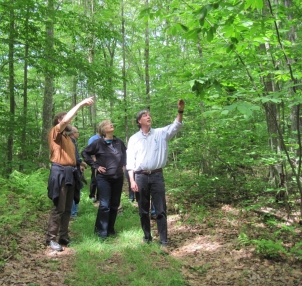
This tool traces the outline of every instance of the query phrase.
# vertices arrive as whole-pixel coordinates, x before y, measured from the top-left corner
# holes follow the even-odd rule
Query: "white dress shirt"
[[[144,134],[141,129],[136,133],[130,137],[128,144],[127,155],[127,164],[126,168],[129,170],[138,171],[142,170],[149,171],[157,169],[162,168],[166,165],[168,154],[168,140],[172,139],[175,134],[182,128],[183,124],[176,120],[171,124],[162,128],[151,129],[147,135]]]

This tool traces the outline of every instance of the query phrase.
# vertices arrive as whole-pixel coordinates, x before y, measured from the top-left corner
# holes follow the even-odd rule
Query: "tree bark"
[[[9,53],[8,57],[9,63],[9,87],[10,107],[9,122],[8,129],[7,152],[7,156],[6,173],[7,175],[11,174],[12,170],[13,150],[14,135],[15,125],[15,98],[14,87],[15,83],[14,68],[14,56],[15,26],[15,15],[13,5],[15,0],[11,0],[12,6],[10,13],[10,17],[9,42]]]
[[[128,119],[127,112],[128,112],[127,107],[127,91],[126,72],[126,49],[125,45],[126,41],[125,30],[125,24],[124,9],[125,1],[123,0],[122,3],[122,24],[121,28],[122,32],[122,55],[123,61],[122,72],[123,84],[123,88],[124,112],[124,118],[125,134],[125,138],[126,144],[127,144],[129,137]]]
[[[145,50],[144,54],[145,58],[145,79],[146,97],[147,109],[151,110],[150,109],[150,84],[149,65],[149,20],[146,21],[145,34]],[[149,0],[146,0],[145,3],[145,4],[147,8],[149,4]]]
[[[47,64],[46,69],[45,67],[44,84],[45,84],[44,91],[43,112],[42,116],[43,118],[42,129],[40,155],[42,165],[44,165],[48,158],[49,150],[47,136],[49,131],[52,126],[53,108],[54,81],[54,77],[53,72],[50,65]],[[54,51],[54,19],[53,21],[54,15],[54,0],[48,0],[48,12],[46,24],[46,59],[50,64]]]
[[[27,120],[27,111],[28,103],[27,105],[28,96],[27,92],[28,84],[28,61],[29,51],[28,32],[29,12],[29,8],[27,5],[25,24],[25,41],[24,62],[23,89],[23,127],[21,135],[22,141],[20,142],[26,142]],[[24,168],[24,160],[26,160],[27,154],[27,146],[26,144],[22,144],[21,146],[20,161],[19,169],[21,173],[22,172]]]

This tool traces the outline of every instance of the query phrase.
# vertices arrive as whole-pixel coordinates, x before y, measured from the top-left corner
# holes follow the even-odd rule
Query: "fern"
[[[271,240],[262,239],[260,240],[252,240],[252,243],[256,245],[256,253],[257,253],[267,258],[275,258],[282,257],[287,255],[287,251],[285,249],[282,244],[282,241],[279,241],[275,242]]]
[[[240,233],[238,239],[238,240],[241,245],[246,245],[250,244],[250,241],[248,237],[245,233]]]

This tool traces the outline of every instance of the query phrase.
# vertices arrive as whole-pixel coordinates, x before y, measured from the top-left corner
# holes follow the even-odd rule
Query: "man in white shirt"
[[[149,110],[143,110],[138,113],[136,117],[136,122],[140,130],[129,138],[127,153],[127,170],[129,170],[129,176],[132,190],[135,192],[139,207],[139,213],[144,236],[143,241],[148,243],[152,241],[149,212],[150,206],[150,196],[152,198],[156,212],[156,219],[158,231],[160,238],[161,249],[168,254],[167,246],[168,242],[167,237],[167,223],[166,204],[164,179],[162,169],[166,165],[168,153],[168,141],[173,138],[176,133],[183,127],[182,120],[185,104],[183,100],[178,100],[178,114],[174,122],[166,127],[151,129],[152,121],[151,115]]]

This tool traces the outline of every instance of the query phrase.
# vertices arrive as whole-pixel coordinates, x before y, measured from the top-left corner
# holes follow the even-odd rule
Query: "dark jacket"
[[[63,166],[52,162],[52,166],[50,171],[50,175],[48,181],[48,196],[56,205],[57,199],[58,201],[60,191],[62,184],[62,180],[64,179],[66,185],[70,185],[74,184],[75,187],[74,192],[74,200],[76,204],[78,204],[80,200],[80,192],[81,186],[82,184],[76,167],[68,166]]]
[[[76,141],[74,138],[70,137],[75,147],[76,162],[78,174],[80,178],[81,186],[81,190],[84,187],[82,183],[83,180],[81,178],[83,175],[81,171],[80,166],[82,162],[82,159],[80,157],[77,146]]]
[[[85,162],[92,167],[96,169],[101,166],[106,168],[106,172],[102,173],[98,173],[97,175],[107,178],[118,178],[124,175],[122,167],[126,165],[126,149],[125,145],[122,140],[114,136],[112,144],[108,144],[103,137],[94,141],[83,150],[81,154]],[[95,155],[96,159],[95,163],[91,157],[91,155]]]

